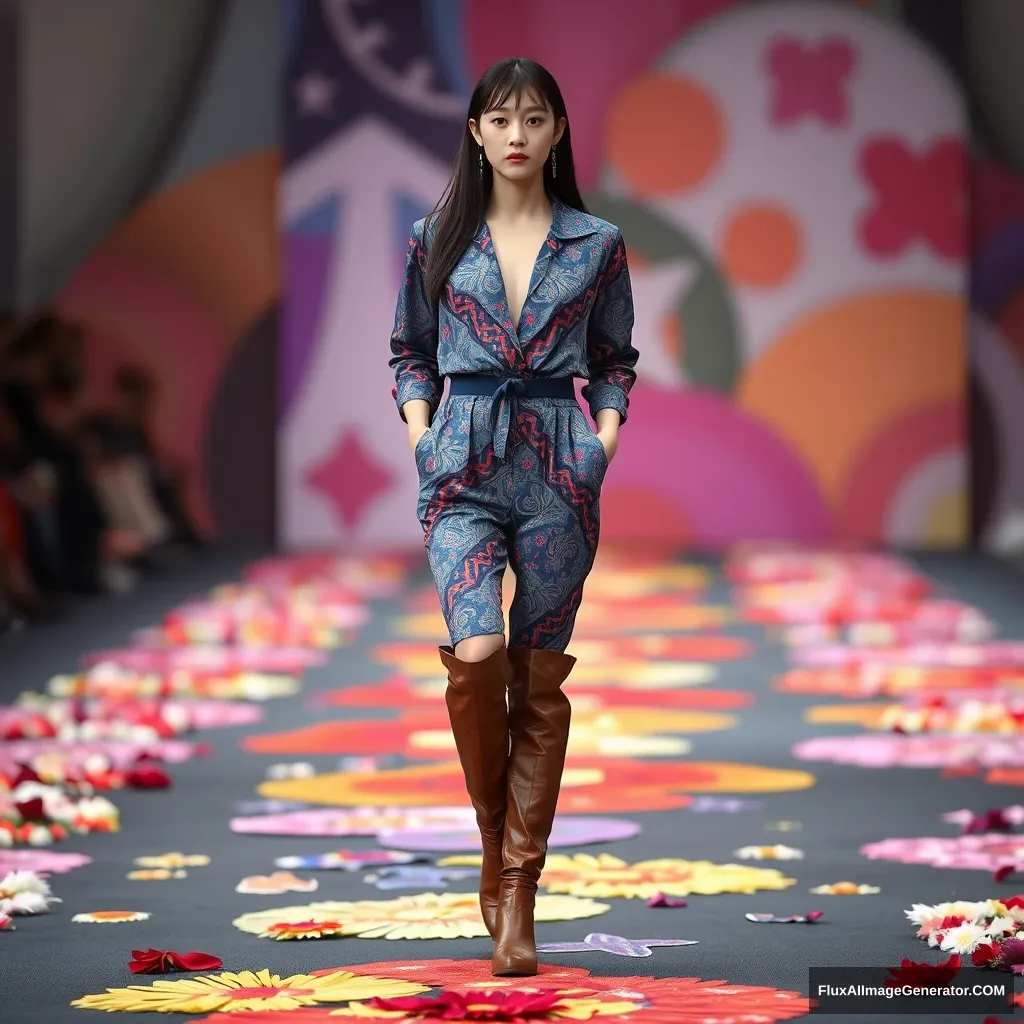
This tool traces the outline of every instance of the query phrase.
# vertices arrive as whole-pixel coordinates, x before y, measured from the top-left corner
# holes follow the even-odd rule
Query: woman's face
[[[538,95],[524,92],[518,100],[511,95],[500,108],[488,110],[481,114],[479,121],[469,120],[469,128],[478,144],[483,146],[486,158],[491,165],[495,174],[512,181],[521,182],[541,173],[553,147],[560,139],[565,127],[565,119],[556,119],[550,109]]]

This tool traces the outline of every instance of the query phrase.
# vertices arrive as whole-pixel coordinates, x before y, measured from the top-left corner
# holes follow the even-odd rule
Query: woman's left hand
[[[597,431],[597,437],[601,442],[605,450],[607,460],[610,465],[617,451],[618,439],[618,431],[605,429]]]

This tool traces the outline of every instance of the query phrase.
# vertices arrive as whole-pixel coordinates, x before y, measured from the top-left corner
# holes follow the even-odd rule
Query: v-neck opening
[[[530,297],[539,283],[538,273],[551,257],[545,258],[545,251],[551,249],[555,240],[554,230],[556,217],[553,206],[552,221],[534,259],[526,293],[518,317],[513,322],[507,287],[489,223],[485,218],[484,225],[490,243],[496,269],[501,288],[502,298],[511,328],[513,341],[519,346],[523,318]]]

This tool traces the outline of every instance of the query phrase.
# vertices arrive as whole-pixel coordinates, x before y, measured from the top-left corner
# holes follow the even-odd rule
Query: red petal
[[[187,971],[199,971],[214,970],[223,967],[222,959],[213,955],[200,952],[188,952],[180,954],[170,954],[176,958],[178,968]]]

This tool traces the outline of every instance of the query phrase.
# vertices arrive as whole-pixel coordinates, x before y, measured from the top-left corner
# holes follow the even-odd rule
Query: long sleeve
[[[401,407],[410,400],[421,399],[429,402],[432,416],[439,403],[443,386],[438,370],[437,351],[438,339],[437,318],[432,310],[426,294],[424,277],[426,256],[423,240],[423,222],[419,221],[414,226],[409,243],[403,280],[398,299],[394,327],[390,343],[392,356],[388,363],[395,373],[396,387],[391,391],[401,417],[406,420]]]
[[[633,300],[625,247],[621,234],[617,232],[597,286],[598,291],[588,324],[588,383],[581,391],[595,420],[598,411],[607,408],[615,409],[624,423],[627,418],[630,391],[636,379],[635,367],[640,353],[631,344],[634,321]]]

